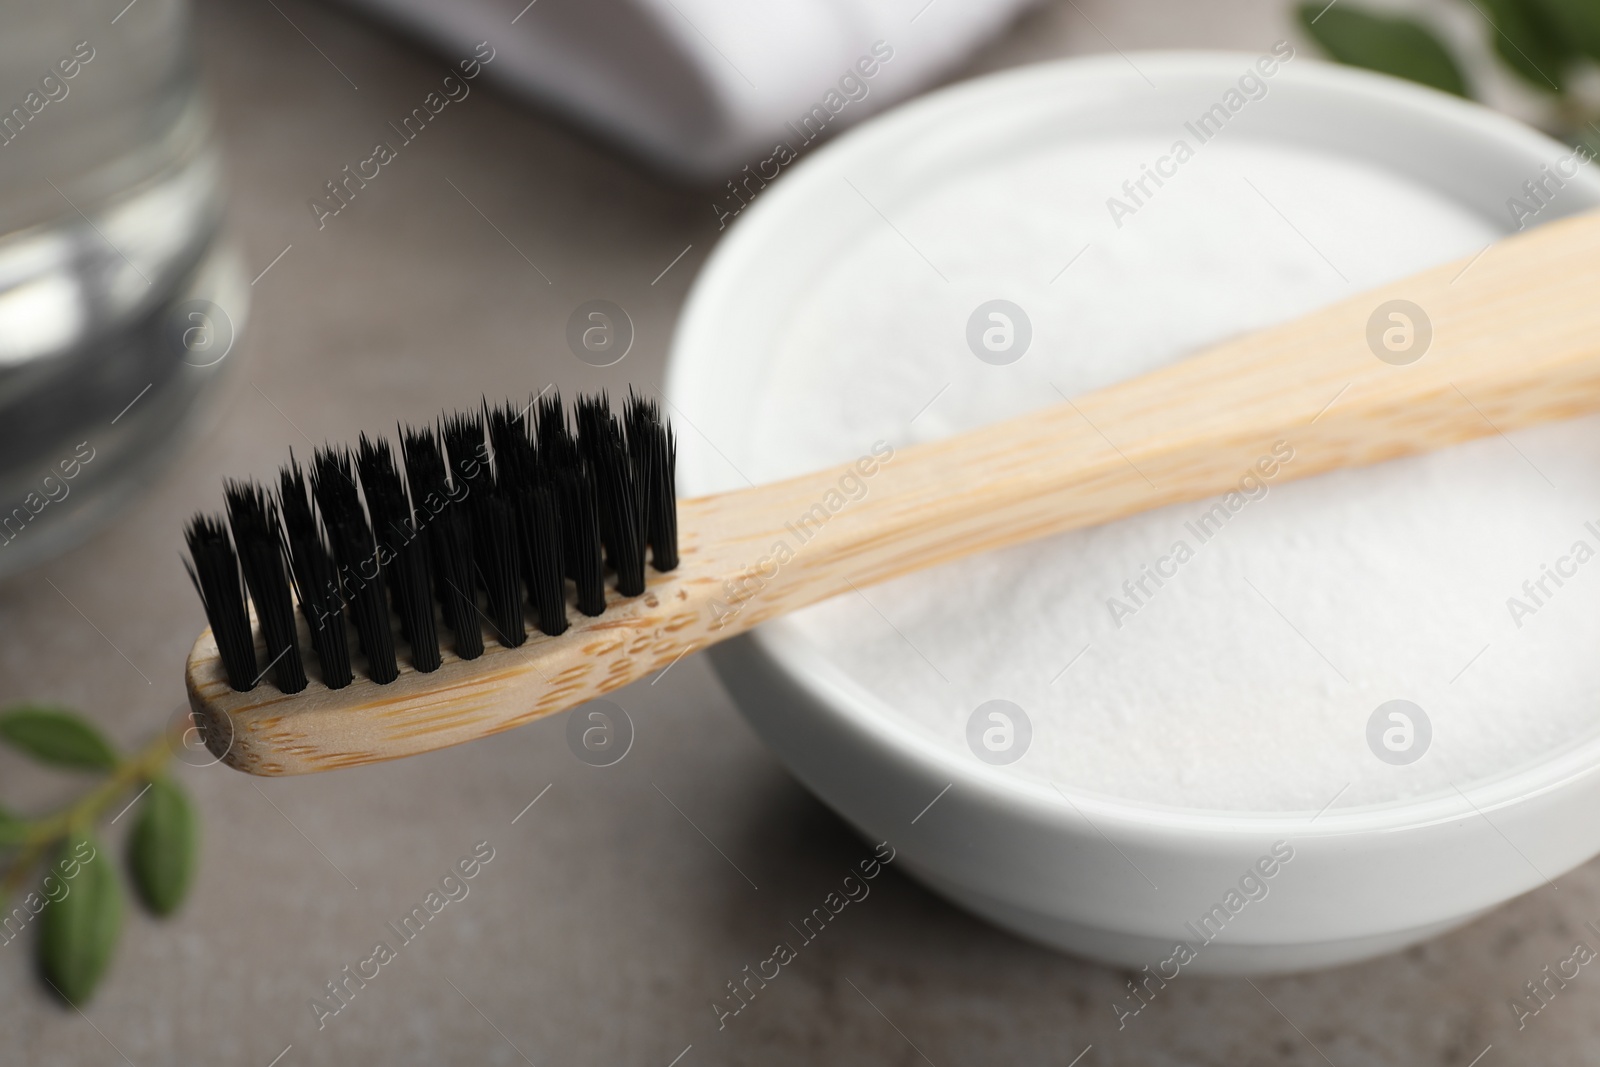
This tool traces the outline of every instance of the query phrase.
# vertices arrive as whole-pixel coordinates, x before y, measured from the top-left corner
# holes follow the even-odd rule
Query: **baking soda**
[[[1202,500],[968,559],[834,599],[772,625],[782,639],[808,642],[904,727],[971,759],[984,735],[1004,749],[1005,721],[972,718],[981,704],[1006,700],[1026,717],[1026,751],[991,771],[1144,802],[1214,810],[1317,811],[1444,791],[1505,772],[1590,737],[1600,725],[1600,566],[1586,565],[1600,547],[1600,420],[1587,419],[1478,440],[1445,452],[1291,482],[1292,454],[1256,470],[1236,510]],[[1233,334],[1270,325],[1436,263],[1472,257],[1499,234],[1490,223],[1427,189],[1365,163],[1243,137],[1213,143],[1118,227],[1105,208],[1129,170],[1166,147],[1139,137],[1049,148],[999,168],[975,163],[862,231],[810,290],[796,295],[757,405],[741,467],[759,481],[854,459],[881,438],[897,448],[950,435],[1159,368]],[[968,342],[968,318],[994,299],[1020,307],[1032,336],[1021,359],[997,365],[979,358]]]

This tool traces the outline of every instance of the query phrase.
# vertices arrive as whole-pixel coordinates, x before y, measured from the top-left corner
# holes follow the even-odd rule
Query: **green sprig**
[[[30,819],[0,808],[0,924],[14,914],[10,903],[35,875],[42,877],[41,908],[16,908],[31,919],[37,913],[39,961],[42,976],[68,1002],[82,1005],[92,994],[112,959],[120,933],[124,899],[120,877],[93,828],[132,789],[143,807],[127,839],[127,861],[139,899],[154,915],[168,916],[181,904],[194,874],[199,822],[186,792],[165,772],[175,740],[164,733],[136,753],[121,754],[93,724],[67,709],[29,705],[0,710],[0,742],[48,766],[101,775],[100,780],[66,808]],[[38,867],[48,858],[50,867],[41,874]]]
[[[1600,109],[1574,92],[1577,75],[1600,59],[1600,0],[1470,0],[1482,22],[1486,44],[1511,73],[1549,100],[1547,126],[1551,133],[1579,146],[1600,147]],[[1323,0],[1296,5],[1296,15],[1303,29],[1333,60],[1397,76],[1462,96],[1474,95],[1452,48],[1423,21],[1408,16],[1374,12],[1344,3],[1329,5]]]

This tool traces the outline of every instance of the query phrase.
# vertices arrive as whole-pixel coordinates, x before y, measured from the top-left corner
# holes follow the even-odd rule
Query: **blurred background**
[[[232,476],[271,474],[286,454],[494,396],[657,384],[685,292],[742,202],[731,189],[877,39],[895,54],[825,136],[899,97],[1015,65],[1081,54],[1198,48],[1260,53],[1282,38],[1319,54],[1295,10],[1275,0],[1043,0],[1039,3],[905,0],[780,12],[709,2],[586,6],[554,0],[364,0],[350,6],[294,0],[17,4],[0,17],[0,128],[0,402],[0,482],[5,510],[39,499],[0,536],[0,698],[74,706],[122,747],[139,747],[185,710],[180,667],[204,619],[179,565],[182,524]],[[166,921],[128,908],[116,954],[92,999],[73,1008],[38,980],[34,930],[0,945],[0,1035],[7,1062],[79,1064],[620,1063],[1458,1064],[1591,1063],[1600,1017],[1580,1007],[1519,1033],[1507,1004],[1522,977],[1567,956],[1600,891],[1594,863],[1458,932],[1372,964],[1268,981],[1191,978],[1162,993],[1168,1003],[1120,1032],[1112,1008],[1130,976],[1056,955],[985,926],[890,869],[743,1015],[720,1030],[711,1004],[871,851],[760,747],[700,657],[688,657],[657,679],[614,694],[636,729],[627,757],[601,769],[574,759],[560,718],[423,758],[302,779],[262,780],[180,759],[175,773],[200,813],[199,863],[187,901]],[[1372,35],[1329,11],[1329,48],[1476,96],[1572,140],[1590,135],[1584,76],[1545,90],[1517,71],[1502,3],[1410,4],[1437,37]],[[493,856],[427,928],[331,1018],[313,1004],[474,850]],[[82,794],[83,781],[0,750],[0,804],[49,811]],[[632,344],[608,367],[568,347],[568,317],[595,299],[622,309]],[[135,818],[118,819],[105,835],[114,848]],[[26,332],[43,307],[59,330]],[[1594,1004],[1582,980],[1565,996]]]

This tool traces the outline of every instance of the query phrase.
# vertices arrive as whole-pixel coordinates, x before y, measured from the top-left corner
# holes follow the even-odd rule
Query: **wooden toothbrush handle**
[[[1558,221],[1500,242],[1479,256],[1411,276],[1273,328],[1234,339],[1162,370],[954,438],[896,451],[869,479],[861,499],[845,503],[774,578],[762,584],[748,611],[758,621],[806,603],[960,556],[1128,516],[1154,507],[1252,488],[1256,479],[1277,482],[1437,449],[1486,435],[1600,410],[1600,211]],[[782,526],[838,488],[838,470],[692,503],[697,519],[725,531],[761,527],[767,538],[797,540]]]
[[[428,675],[406,668],[395,682],[380,687],[363,678],[336,692],[319,685],[287,697],[265,682],[245,694],[228,688],[209,630],[196,643],[187,667],[190,698],[211,749],[232,765],[257,774],[295,774],[397,758],[482,737],[594,699],[769,618],[838,594],[962,556],[1238,489],[1252,476],[1276,482],[1444,447],[1480,436],[1600,410],[1600,212],[1548,224],[1498,243],[1476,258],[1427,271],[1270,329],[1232,340],[1166,369],[958,437],[908,448],[885,443],[855,463],[778,483],[680,502],[681,565],[669,575],[651,573],[645,596],[610,599],[605,613],[592,619],[572,614],[573,627],[558,639],[534,634],[522,648],[503,649],[487,634],[483,657],[465,662],[445,652],[443,667]]]

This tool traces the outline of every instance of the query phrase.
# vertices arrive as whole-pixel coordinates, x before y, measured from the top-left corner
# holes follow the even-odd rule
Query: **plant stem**
[[[29,871],[50,847],[73,831],[91,827],[102,813],[128,788],[139,781],[153,779],[162,772],[171,753],[171,739],[164,731],[133,756],[119,763],[108,776],[75,802],[60,811],[32,822],[18,852],[7,866],[4,878],[0,882],[0,902],[7,900],[21,886]]]

